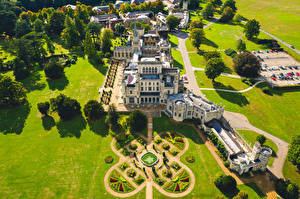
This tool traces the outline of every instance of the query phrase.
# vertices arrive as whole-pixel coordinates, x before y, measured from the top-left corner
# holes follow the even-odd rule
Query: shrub
[[[154,142],[154,143],[159,144],[162,142],[162,139],[159,137],[155,139]]]
[[[16,58],[13,62],[14,67],[13,68],[13,73],[14,75],[16,80],[22,80],[26,78],[30,75],[30,68],[25,63],[23,60]]]
[[[234,12],[232,8],[228,7],[227,7],[223,10],[222,15],[220,19],[220,21],[225,23],[228,22],[233,19],[234,15]]]
[[[292,164],[297,165],[299,171],[300,167],[300,157],[299,159],[300,155],[300,135],[298,135],[294,137],[293,136],[291,144],[289,146],[287,158]]]
[[[161,179],[163,178],[158,177],[156,179],[155,177],[155,182],[157,182],[161,187],[165,182],[165,180]]]
[[[87,120],[96,120],[100,118],[100,117],[104,115],[104,110],[101,104],[95,100],[89,100],[85,106],[84,108],[84,112],[85,116],[89,119]]]
[[[192,163],[196,160],[195,159],[194,156],[186,156],[186,158],[185,158],[187,162]]]
[[[170,165],[170,166],[177,171],[182,167],[178,164],[179,163],[174,162]]]
[[[225,167],[228,168],[230,167],[230,165],[228,161],[225,161],[224,164]]]
[[[143,178],[140,174],[138,177],[134,179],[134,182],[138,185],[142,184],[145,180],[144,177]]]
[[[121,155],[122,154],[125,156],[129,156],[130,154],[130,153],[127,148],[125,148],[121,151]]]
[[[39,110],[41,114],[46,115],[47,115],[49,110],[50,106],[49,102],[41,102],[37,104],[38,110]]]
[[[136,175],[136,171],[133,169],[129,169],[127,172],[128,177],[134,178]]]
[[[207,61],[213,58],[221,58],[221,54],[217,51],[208,51],[210,52],[205,52],[203,56],[204,56],[205,60]]]
[[[64,69],[62,65],[57,62],[53,61],[51,61],[45,66],[44,70],[46,77],[50,78],[51,79],[57,79],[62,77],[63,75],[64,77]]]
[[[237,53],[236,51],[230,48],[229,48],[225,50],[225,54],[228,56],[232,57],[232,58],[236,57]]]
[[[248,195],[247,192],[246,192],[242,190],[243,191],[241,191],[234,197],[232,198],[235,199],[248,199]]]
[[[271,89],[270,88],[266,86],[267,87],[263,87],[262,89],[263,93],[267,94],[268,95],[272,95]]]
[[[175,149],[173,148],[170,153],[174,156],[176,156],[179,152]]]
[[[113,158],[112,156],[108,156],[105,158],[105,162],[108,164],[112,163],[114,159]]]
[[[166,178],[171,178],[172,176],[172,171],[170,169],[166,169],[164,170],[163,171],[163,176],[168,177]]]
[[[256,137],[256,141],[258,141],[262,146],[266,141],[266,137],[263,135],[259,135]]]
[[[124,171],[125,170],[128,168],[129,168],[129,166],[127,162],[122,163],[119,167],[120,169],[120,170]]]
[[[216,179],[215,179],[214,183],[216,186],[218,188],[223,191],[227,193],[231,192],[236,189],[236,181],[232,176],[228,175],[229,176],[225,175],[217,175]]]
[[[129,147],[131,150],[136,150],[137,148],[137,144],[130,144]]]
[[[284,179],[278,179],[275,183],[275,189],[278,194],[284,198],[293,199],[298,199],[299,189],[297,185],[292,183],[288,181],[284,181]]]
[[[162,147],[164,148],[162,149],[169,150],[170,149],[170,145],[166,143],[164,143]]]

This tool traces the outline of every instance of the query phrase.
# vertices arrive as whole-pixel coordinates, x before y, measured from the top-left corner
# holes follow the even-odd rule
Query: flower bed
[[[133,191],[135,189],[120,173],[115,170],[113,170],[110,175],[109,178],[109,184],[110,188],[116,192],[121,193],[127,193]]]
[[[107,87],[113,87],[116,75],[117,69],[118,69],[118,65],[116,63],[112,63],[112,64],[109,69],[107,73],[107,75],[104,87],[106,88]]]
[[[134,179],[134,182],[138,185],[142,184],[145,180],[146,179],[142,176],[140,175]]]
[[[111,90],[107,92],[108,91],[103,90],[102,95],[100,101],[102,104],[108,105],[109,104],[112,93],[112,91]]]
[[[168,192],[175,193],[179,193],[183,192],[189,187],[190,183],[190,177],[189,173],[185,170],[182,170],[182,171],[163,187],[164,190]]]
[[[163,137],[168,141],[178,148],[178,149],[183,150],[185,146],[185,143],[183,137],[180,136],[174,133],[167,132]]]

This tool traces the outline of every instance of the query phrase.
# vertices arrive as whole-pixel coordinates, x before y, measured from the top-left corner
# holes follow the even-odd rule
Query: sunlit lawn
[[[180,51],[173,49],[171,49],[171,51],[173,59],[173,66],[179,68],[180,70],[180,74],[182,74],[180,75],[185,74],[185,70],[183,61]]]
[[[170,34],[168,34],[169,40],[170,44],[171,42],[171,47],[177,47],[178,45],[178,37]]]

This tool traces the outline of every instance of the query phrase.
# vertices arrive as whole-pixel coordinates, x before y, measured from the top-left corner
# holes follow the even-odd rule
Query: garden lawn
[[[238,132],[245,140],[249,145],[253,146],[256,140],[256,137],[261,134],[259,134],[253,131],[247,130],[238,130]],[[270,167],[273,163],[276,156],[276,154],[278,150],[277,145],[271,140],[267,138],[266,143],[265,141],[264,146],[266,146],[272,149],[273,153],[268,163],[268,164]]]
[[[261,24],[261,28],[278,37],[284,41],[290,44],[295,46],[299,51],[300,47],[300,15],[299,11],[300,5],[300,0],[288,0],[290,1],[282,0],[267,0],[263,1],[249,0],[239,0],[237,2],[238,12],[248,19],[256,18]]]
[[[292,182],[298,184],[296,185],[300,186],[300,175],[299,171],[295,165],[294,165],[290,162],[286,160],[283,168],[283,173],[284,177],[288,179]]]
[[[104,124],[104,118],[93,124],[88,124],[83,117],[78,116],[72,120],[63,122],[59,120],[58,116],[54,114],[50,117],[41,118],[37,108],[37,103],[47,101],[51,98],[63,93],[78,100],[83,108],[85,103],[91,99],[98,100],[98,88],[103,84],[104,76],[106,69],[101,66],[96,69],[86,60],[79,57],[77,63],[65,69],[66,78],[47,82],[44,75],[43,71],[37,71],[29,78],[23,81],[26,87],[29,91],[28,96],[28,105],[21,106],[4,110],[0,110],[0,174],[1,178],[0,185],[0,198],[115,198],[108,193],[104,187],[104,175],[111,165],[105,163],[104,158],[110,155],[114,157],[113,165],[118,161],[118,157],[113,153],[110,147],[112,137],[108,135],[108,131]],[[145,190],[131,198],[145,198]]]
[[[177,50],[173,49],[171,49],[171,51],[173,59],[173,66],[179,68],[180,70],[180,75],[181,75],[185,74],[185,70],[183,60],[181,54],[181,52]]]
[[[293,136],[299,133],[298,129],[300,122],[299,114],[295,114],[300,112],[300,100],[296,100],[300,98],[300,89],[282,90],[271,90],[272,96],[262,93],[261,87],[268,86],[267,82],[259,85],[247,92],[243,93],[231,93],[220,91],[202,91],[209,100],[218,104],[222,103],[227,111],[238,112],[244,114],[253,125],[275,136],[290,143],[292,135]],[[212,81],[207,78],[204,72],[196,71],[195,73],[199,87],[206,88],[220,88],[234,90],[240,90],[250,87],[243,83],[240,79],[225,77],[223,76],[216,78],[216,84],[212,86]]]
[[[174,35],[170,34],[168,34],[169,40],[170,44],[171,42],[171,47],[177,47],[178,45],[178,37]]]
[[[222,193],[214,186],[213,179],[218,172],[223,173],[222,169],[220,168],[218,164],[194,129],[194,128],[188,125],[183,124],[173,123],[168,117],[163,114],[161,118],[153,118],[153,131],[161,132],[168,131],[172,131],[179,132],[185,135],[189,142],[189,146],[188,151],[184,153],[181,157],[181,161],[190,168],[193,172],[195,176],[196,180],[195,185],[191,193],[186,196],[181,198],[214,198],[218,195],[222,195]],[[195,163],[188,163],[185,159],[185,157],[191,155],[195,157]],[[153,198],[167,198],[157,191],[153,191]],[[246,190],[242,185],[240,188],[242,190]],[[259,198],[257,194],[252,198]]]

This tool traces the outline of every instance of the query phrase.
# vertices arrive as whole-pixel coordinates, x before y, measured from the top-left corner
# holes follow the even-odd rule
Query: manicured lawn
[[[299,171],[296,166],[291,163],[292,162],[286,161],[283,168],[283,176],[284,174],[285,178],[290,179],[291,182],[296,183],[299,187],[300,185],[300,176]]]
[[[239,0],[237,2],[238,12],[247,18],[250,19],[254,18],[260,22],[263,29],[267,31],[299,49],[300,49],[300,34],[299,36],[300,28],[300,14],[299,16],[300,0],[288,0],[290,1],[282,0],[268,0],[264,1],[248,0]]]
[[[261,89],[264,86],[268,85],[264,83],[249,91],[244,93],[231,93],[219,91],[202,91],[208,99],[218,104],[222,103],[227,111],[239,112],[243,114],[247,117],[251,124],[268,132],[290,143],[292,136],[298,134],[298,128],[300,124],[299,114],[294,114],[300,112],[300,101],[295,99],[300,99],[300,89],[284,90],[271,90],[273,94],[272,96],[264,94]],[[216,80],[217,84],[212,85],[212,81],[205,76],[204,72],[196,71],[195,74],[196,75],[199,87],[210,88],[223,88],[233,90],[240,90],[250,87],[242,82],[240,79],[225,77],[218,77]]]
[[[37,103],[46,101],[60,93],[63,93],[78,100],[82,107],[89,99],[98,99],[98,90],[104,81],[105,68],[101,67],[97,70],[86,60],[79,58],[76,64],[70,67],[65,69],[66,74],[66,78],[47,83],[43,71],[36,71],[32,77],[23,81],[26,87],[29,91],[28,96],[28,105],[21,106],[4,110],[0,110],[0,143],[1,147],[0,152],[0,168],[1,184],[0,198],[103,198],[115,198],[108,193],[104,187],[104,175],[111,165],[105,163],[104,158],[109,155],[114,157],[113,165],[118,161],[118,157],[114,154],[109,146],[112,139],[104,125],[104,118],[93,124],[88,124],[83,117],[77,117],[70,121],[61,122],[57,115],[41,119],[36,106]],[[131,198],[145,198],[145,191]]]
[[[256,140],[256,137],[261,134],[259,134],[255,132],[248,130],[238,130],[238,132],[252,148]],[[272,165],[274,161],[274,157],[276,157],[276,154],[278,150],[277,145],[271,140],[267,138],[267,139],[264,145],[272,149],[273,153],[273,154],[268,163],[269,167],[270,166]]]
[[[180,73],[181,75],[185,74],[185,70],[183,61],[180,51],[173,49],[171,49],[171,51],[173,59],[173,66],[178,68],[180,69]]]
[[[196,178],[196,182],[194,188],[191,193],[182,198],[214,198],[218,195],[223,195],[215,186],[213,182],[213,179],[218,172],[223,172],[207,148],[204,144],[202,140],[198,135],[196,131],[190,126],[182,124],[174,123],[166,116],[162,114],[162,118],[153,118],[153,131],[161,132],[164,131],[172,131],[179,132],[186,136],[189,142],[189,148],[187,152],[181,157],[181,161],[190,168],[193,172]],[[191,155],[195,157],[195,163],[188,163],[185,159],[185,157]],[[160,193],[156,190],[153,193],[154,198],[167,198]],[[237,187],[242,190],[246,190],[243,184],[241,187]],[[259,198],[259,195],[254,195],[253,198]]]
[[[175,47],[178,46],[178,40],[177,36],[176,36],[169,34],[168,35],[170,44],[171,42],[171,47]]]

